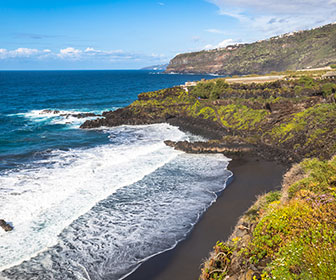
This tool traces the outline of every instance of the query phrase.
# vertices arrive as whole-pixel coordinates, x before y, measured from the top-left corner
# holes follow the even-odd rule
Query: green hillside
[[[208,73],[228,75],[238,75],[255,73],[260,74],[264,74],[273,71],[298,70],[299,69],[321,67],[336,63],[336,24],[330,24],[319,28],[292,33],[249,44],[242,44],[214,50],[180,54],[171,60],[167,68],[166,72],[170,73],[174,72],[179,73]]]

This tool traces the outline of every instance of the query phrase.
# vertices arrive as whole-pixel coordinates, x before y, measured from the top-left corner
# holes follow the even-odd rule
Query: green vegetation
[[[320,157],[324,157],[328,154],[331,155],[336,153],[336,147],[331,145],[329,149],[319,150],[316,149],[324,149],[326,140],[332,135],[335,137],[336,113],[336,106],[335,102],[330,104],[318,104],[314,106],[297,113],[292,114],[289,119],[281,124],[274,126],[270,132],[263,133],[265,139],[271,135],[272,143],[278,143],[279,147],[290,147],[296,152],[302,153],[306,157],[315,156],[320,154]],[[302,137],[300,143],[296,140],[298,137]]]
[[[215,100],[219,98],[221,93],[225,92],[225,90],[227,90],[229,86],[223,79],[217,79],[213,81],[203,82],[199,82],[196,87],[192,88],[192,93],[195,97],[199,97],[203,99],[208,99]]]
[[[305,88],[314,88],[312,87],[317,86],[317,82],[311,77],[304,75],[305,76],[301,76],[298,81],[301,84],[303,84]]]
[[[269,113],[268,111],[263,109],[259,110],[255,110],[248,107],[244,105],[235,104],[231,104],[226,106],[219,106],[218,111],[220,118],[220,122],[227,128],[238,130],[256,130],[259,128],[258,124],[260,124]]]
[[[282,36],[272,38],[250,44],[243,44],[220,49],[181,54],[172,59],[167,68],[167,72],[198,73],[214,73],[235,76],[233,75],[260,74],[273,73],[272,71],[280,71],[304,69],[325,66],[336,61],[335,47],[336,43],[336,24],[330,24],[315,29],[294,33],[290,35],[286,34]]]
[[[138,100],[133,103],[129,107],[133,113],[152,119],[164,119],[168,116],[188,116],[205,119],[214,122],[221,128],[226,130],[228,134],[242,136],[245,142],[251,144],[264,144],[277,148],[278,152],[282,152],[284,157],[291,157],[295,162],[305,157],[313,157],[326,158],[330,155],[336,153],[336,146],[333,140],[336,136],[336,84],[329,81],[309,76],[304,73],[298,72],[298,78],[258,84],[227,84],[223,78],[200,82],[195,86],[189,87],[187,92],[182,87],[178,87],[140,94]]]
[[[331,83],[327,83],[323,85],[322,88],[323,95],[324,97],[328,97],[334,94],[335,96],[336,90],[336,84]]]
[[[282,192],[271,192],[260,198],[246,213],[241,220],[253,230],[242,237],[233,237],[228,242],[222,243],[221,247],[216,246],[216,251],[212,253],[211,257],[205,262],[200,279],[222,279],[225,275],[246,276],[253,267],[259,278],[267,280],[276,279],[282,280],[287,279],[335,279],[336,271],[336,169],[336,156],[328,161],[321,161],[317,159],[304,160],[299,166],[294,167],[295,171],[290,171],[288,177],[295,177],[295,173],[302,173],[300,177],[288,186],[283,186]],[[221,251],[223,247],[223,252],[227,252],[227,248],[231,248],[231,254],[226,262],[231,264],[218,266],[215,261],[217,256]],[[215,276],[208,273],[214,269],[214,264],[217,265],[216,269],[223,272]],[[237,271],[237,263],[241,265]]]

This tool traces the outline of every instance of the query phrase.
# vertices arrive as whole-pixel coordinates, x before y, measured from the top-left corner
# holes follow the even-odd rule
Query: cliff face
[[[287,34],[266,40],[260,41],[250,44],[244,44],[233,46],[228,46],[227,48],[214,50],[180,54],[171,60],[165,72],[170,73],[207,73],[227,75],[258,74],[264,74],[273,71],[295,70],[310,67],[314,68],[336,63],[336,24],[330,24],[325,26],[311,30]]]

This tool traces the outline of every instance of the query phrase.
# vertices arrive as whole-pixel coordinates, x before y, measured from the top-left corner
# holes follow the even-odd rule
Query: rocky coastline
[[[165,141],[166,145],[188,153],[221,153],[238,160],[250,158],[277,161],[288,167],[296,163],[284,180],[281,191],[271,192],[260,197],[257,201],[243,216],[227,241],[217,243],[202,267],[200,279],[204,280],[211,279],[249,280],[256,279],[280,279],[285,273],[288,277],[326,274],[333,275],[332,264],[323,271],[317,270],[320,256],[319,247],[312,247],[309,240],[313,240],[332,255],[336,248],[329,248],[332,244],[324,241],[330,239],[329,232],[336,230],[334,214],[336,203],[334,196],[336,172],[336,124],[336,85],[333,80],[323,79],[319,76],[306,76],[302,74],[297,76],[278,81],[261,84],[228,84],[222,79],[201,82],[186,91],[183,87],[178,87],[140,94],[137,101],[122,109],[103,113],[101,118],[86,121],[80,128],[86,129],[104,126],[109,127],[124,125],[139,125],[165,122],[197,135],[201,135],[208,140],[204,142],[182,142]],[[291,246],[299,248],[306,255],[292,256],[293,263],[300,263],[299,267],[289,263],[279,265],[285,254],[291,254]],[[315,236],[313,230],[317,227],[325,228],[322,239]],[[312,239],[302,239],[302,234],[308,235]],[[282,227],[286,227],[286,233],[281,232]],[[299,227],[300,235],[295,234]],[[283,223],[282,215],[287,217]]]
[[[299,162],[306,157],[317,156],[321,158],[327,158],[334,154],[336,150],[333,144],[335,121],[335,97],[336,85],[332,84],[327,80],[315,80],[311,78],[302,77],[298,80],[272,82],[263,84],[227,84],[221,79],[200,83],[193,87],[187,92],[184,88],[178,87],[140,94],[137,101],[126,107],[112,111],[104,112],[100,118],[85,121],[80,128],[86,129],[102,127],[110,127],[122,125],[141,125],[159,123],[168,123],[196,135],[200,135],[209,140],[206,145],[207,149],[199,147],[199,143],[189,143],[183,150],[187,152],[193,150],[208,152],[216,149],[220,146],[229,147],[233,145],[243,154],[247,151],[244,147],[249,146],[248,154],[253,150],[256,155],[268,160],[275,160],[287,164]],[[183,148],[180,144],[177,148]]]

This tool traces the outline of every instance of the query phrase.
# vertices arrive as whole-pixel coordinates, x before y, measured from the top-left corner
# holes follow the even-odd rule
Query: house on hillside
[[[185,82],[185,84],[180,86],[186,91],[187,93],[188,91],[188,87],[192,86],[196,86],[197,84],[197,82],[195,81],[192,82],[188,81],[189,82]]]
[[[327,74],[322,75],[322,79],[335,79],[336,81],[336,71],[330,71],[326,73]]]
[[[195,81],[192,82],[188,81],[189,82],[185,82],[184,86],[196,86],[197,84],[197,82]]]

